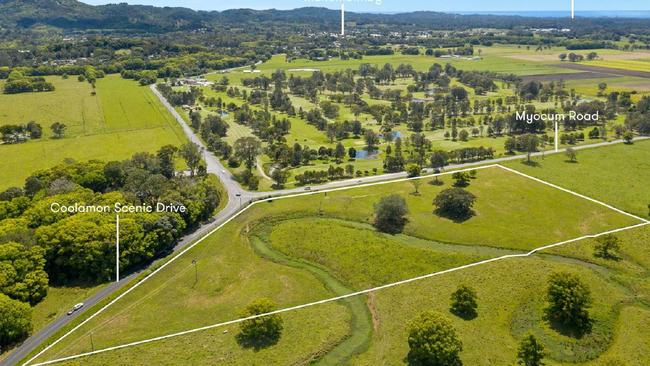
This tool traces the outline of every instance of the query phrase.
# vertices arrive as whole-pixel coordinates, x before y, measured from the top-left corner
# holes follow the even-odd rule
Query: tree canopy
[[[278,315],[269,315],[246,320],[240,323],[240,333],[237,337],[240,344],[245,347],[252,347],[257,349],[267,347],[276,343],[280,338],[283,327],[283,319]],[[275,310],[276,306],[274,302],[267,298],[262,298],[251,302],[240,315],[242,318],[268,313]]]
[[[408,213],[408,208],[404,198],[396,194],[381,198],[379,202],[375,206],[375,213],[374,226],[380,231],[391,234],[396,234],[401,232],[408,221],[406,217]]]
[[[547,293],[548,306],[545,311],[550,320],[568,328],[580,334],[587,332],[591,329],[591,319],[588,310],[591,305],[591,293],[588,287],[575,274],[564,272],[556,272],[551,275],[549,279]]]
[[[26,338],[29,333],[32,329],[31,317],[32,311],[28,304],[10,298],[6,295],[0,293],[0,350],[3,351],[5,347],[16,343]]]
[[[407,357],[410,365],[419,366],[458,366],[462,365],[459,355],[462,350],[462,343],[450,321],[437,312],[427,311],[422,314],[410,323],[408,339],[409,351]]]
[[[437,208],[436,213],[442,216],[457,220],[463,220],[469,218],[473,213],[472,208],[476,200],[476,196],[473,194],[461,188],[455,187],[441,191],[435,198],[433,202]]]

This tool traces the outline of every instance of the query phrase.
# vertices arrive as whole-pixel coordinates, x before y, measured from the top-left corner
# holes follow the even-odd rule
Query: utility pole
[[[193,266],[194,264],[195,272],[195,285],[198,281],[198,276],[197,261],[198,260],[194,259],[192,261]]]
[[[555,123],[555,133],[554,137],[555,151],[556,153],[559,152],[559,121],[556,120]]]

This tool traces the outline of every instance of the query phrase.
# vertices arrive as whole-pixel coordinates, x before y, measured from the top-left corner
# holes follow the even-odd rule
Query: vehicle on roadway
[[[68,311],[67,315],[71,315],[75,312],[82,308],[84,305],[84,303],[78,303],[77,305],[76,303],[72,309]]]

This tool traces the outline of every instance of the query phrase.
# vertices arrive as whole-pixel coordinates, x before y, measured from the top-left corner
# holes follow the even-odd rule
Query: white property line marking
[[[474,167],[435,174],[431,175],[368,183],[355,186],[348,186],[322,190],[318,190],[277,197],[272,197],[252,202],[252,203],[236,213],[221,224],[187,247],[155,270],[104,306],[66,333],[25,362],[23,366],[27,365],[85,324],[132,291],[188,251],[219,230],[224,226],[244,212],[249,208],[257,204],[277,200],[296,197],[325,193],[349,189],[361,188],[379,185],[434,177],[452,174],[458,172],[486,169],[499,166],[497,164],[485,165],[487,166]]]
[[[650,223],[650,221],[635,215],[619,209],[613,206],[587,196],[559,186],[554,184],[521,172],[517,170],[509,168],[499,164],[496,165],[503,169],[516,174],[523,176],[527,178],[554,188],[598,204],[617,212],[624,215],[628,216],[645,223]]]
[[[611,234],[644,226],[649,225],[650,222],[645,222],[622,228],[611,230],[597,234],[584,236],[548,245],[534,249],[526,253],[505,255],[445,270],[424,275],[364,290],[352,293],[295,306],[281,309],[270,312],[210,325],[139,341],[129,343],[89,352],[43,362],[32,365],[39,366],[52,364],[121,349],[153,342],[198,332],[229,325],[240,323],[244,321],[287,312],[345,299],[397,286],[473,267],[510,258],[521,258],[530,256],[543,250],[590,238],[596,238],[604,235]]]
[[[641,221],[641,223],[592,235],[588,235],[536,248],[526,253],[506,255],[485,260],[384,285],[348,294],[287,308],[281,309],[271,312],[238,319],[157,337],[80,354],[38,363],[32,366],[46,365],[119,349],[138,345],[219,327],[242,322],[248,320],[270,315],[277,314],[344,299],[436,276],[501,260],[511,258],[527,257],[540,251],[551,248],[586,239],[598,237],[644,226],[650,224],[650,221],[641,218],[594,199],[498,164],[485,165],[487,166],[474,167],[430,175],[387,181],[376,182],[350,187],[341,187],[325,190],[307,192],[278,197],[273,197],[253,202],[179,253],[150,274],[110,302],[24,363],[23,366],[27,365],[96,316],[175,260],[244,212],[255,204],[277,200],[297,197],[372,186],[442,176],[464,171],[479,170],[495,167],[514,173],[598,204]]]

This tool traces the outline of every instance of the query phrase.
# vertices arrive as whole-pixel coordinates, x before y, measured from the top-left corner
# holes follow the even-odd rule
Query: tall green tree
[[[251,136],[243,137],[235,141],[234,146],[234,155],[243,162],[247,169],[251,171],[253,166],[255,166],[256,160],[261,151],[261,145],[260,141],[256,138]]]
[[[425,366],[458,366],[463,365],[459,355],[462,350],[462,343],[450,321],[438,313],[427,311],[415,319],[410,323],[408,339],[409,349],[407,358],[410,365]]]
[[[618,258],[616,253],[620,248],[620,239],[614,235],[610,234],[599,237],[596,240],[595,251],[595,255],[602,258],[609,259],[614,259]]]
[[[591,330],[591,320],[588,310],[591,306],[592,301],[590,289],[574,274],[566,272],[558,272],[551,275],[548,282],[547,297],[548,305],[546,312],[549,319],[573,330],[581,334]]]
[[[160,162],[160,166],[161,174],[167,178],[172,178],[175,173],[175,163],[174,161],[175,155],[178,150],[178,148],[172,145],[165,145],[158,150],[157,155]]]
[[[28,304],[12,299],[0,292],[0,348],[3,352],[6,347],[16,343],[26,338],[32,329],[32,310]]]
[[[464,318],[473,318],[477,316],[477,307],[478,309],[477,296],[476,291],[472,288],[465,285],[461,285],[451,296],[451,309],[452,313]]]
[[[14,299],[32,304],[36,304],[46,296],[48,288],[48,276],[44,269],[45,267],[44,250],[38,246],[28,247],[22,244],[13,242],[0,244],[0,291]]]
[[[470,217],[473,213],[472,208],[477,197],[464,189],[455,187],[443,190],[434,199],[433,203],[437,208],[436,213],[443,216],[456,220],[464,220]]]
[[[201,148],[196,143],[190,142],[181,146],[180,151],[180,155],[185,161],[190,171],[191,176],[194,176],[200,164],[202,159],[202,155]]]
[[[406,217],[408,213],[408,208],[405,199],[396,193],[382,198],[380,200],[374,207],[375,213],[374,225],[379,231],[391,234],[396,234],[401,232],[408,221]]]
[[[521,145],[520,147],[523,151],[527,153],[527,162],[530,163],[531,161],[531,154],[537,151],[541,141],[537,135],[531,134],[526,134],[522,136],[521,135],[519,144]]]
[[[519,347],[517,356],[519,365],[528,366],[544,366],[543,359],[546,355],[544,346],[540,343],[534,335],[529,334],[521,341]]]
[[[54,122],[50,127],[54,138],[59,139],[64,137],[67,127],[65,124],[58,122]]]
[[[240,323],[240,332],[237,337],[238,342],[243,346],[258,349],[267,347],[277,343],[280,338],[283,328],[283,321],[281,317],[277,315],[268,315],[246,320]],[[265,314],[274,311],[276,307],[275,303],[271,300],[267,298],[262,298],[251,302],[240,315],[243,318]]]

